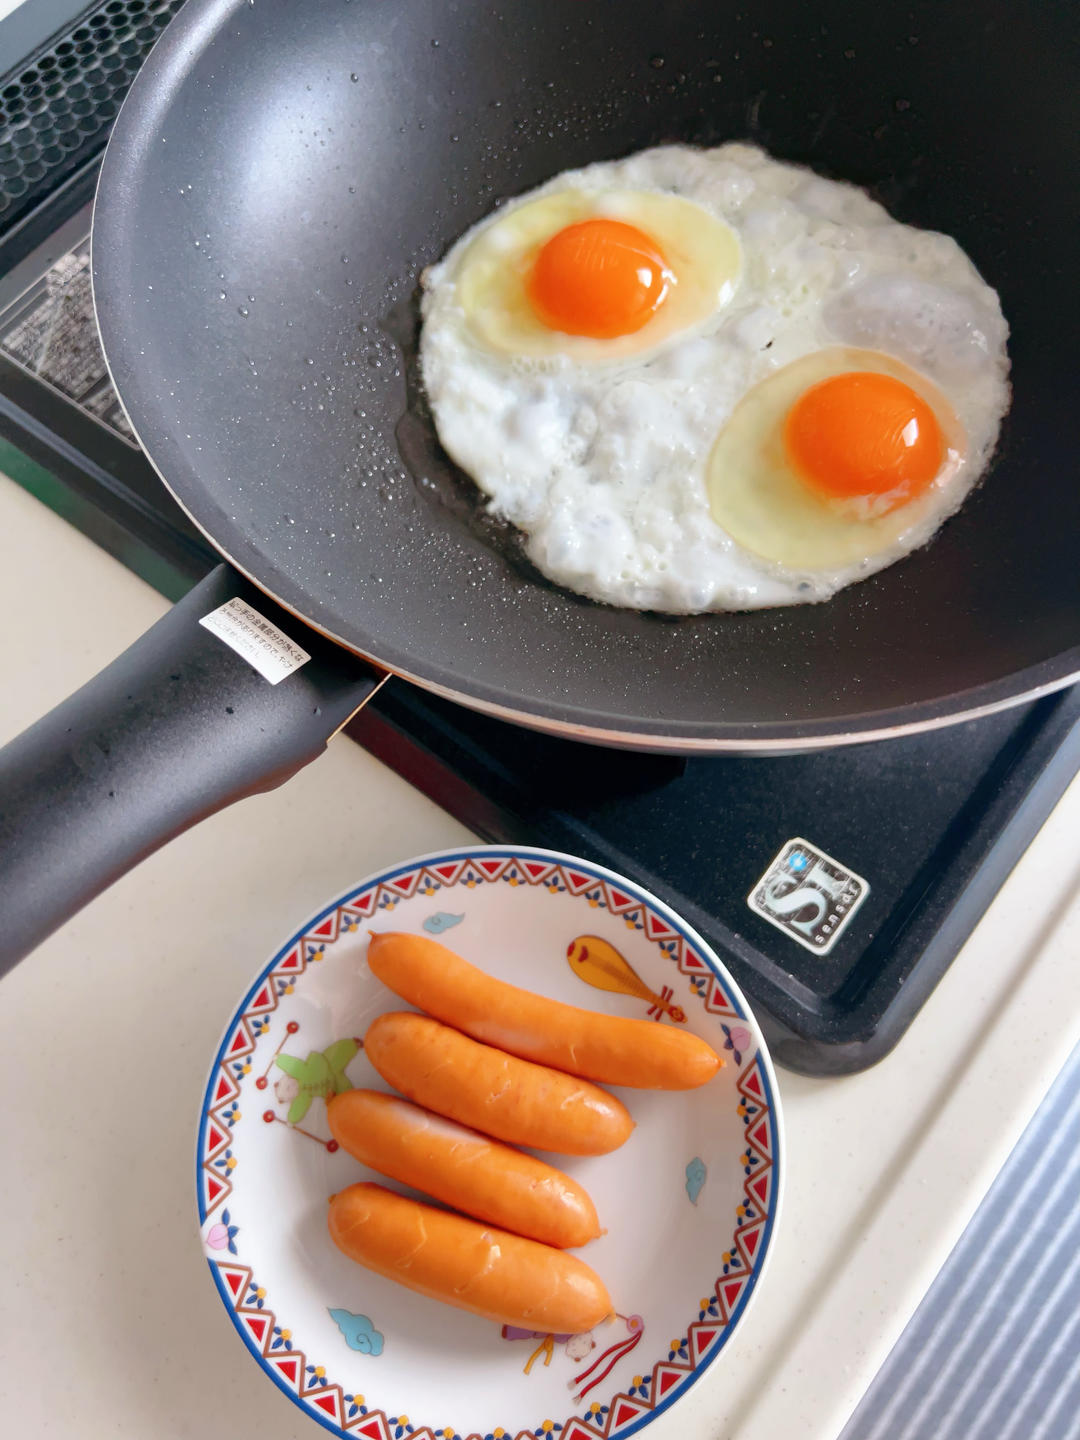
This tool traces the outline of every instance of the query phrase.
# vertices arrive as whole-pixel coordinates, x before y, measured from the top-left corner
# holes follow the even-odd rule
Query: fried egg
[[[676,613],[745,609],[821,600],[920,547],[961,503],[989,462],[1009,400],[1006,326],[997,297],[953,239],[899,224],[863,191],[775,160],[749,145],[730,144],[706,151],[670,145],[561,175],[474,226],[423,278],[421,369],[437,430],[445,450],[477,482],[493,512],[520,528],[529,557],[555,582],[606,604]]]
[[[595,194],[569,189],[521,204],[478,233],[461,258],[458,298],[470,335],[485,349],[511,357],[564,356],[586,366],[653,354],[668,340],[711,320],[733,295],[740,267],[739,243],[733,230],[710,212],[678,195],[613,189]]]
[[[711,514],[725,533],[757,555],[780,564],[827,571],[858,564],[871,557],[891,553],[911,529],[936,525],[941,502],[963,463],[966,444],[961,424],[941,391],[909,367],[882,353],[839,347],[811,353],[758,383],[740,400],[718,437],[707,462],[706,485]]]

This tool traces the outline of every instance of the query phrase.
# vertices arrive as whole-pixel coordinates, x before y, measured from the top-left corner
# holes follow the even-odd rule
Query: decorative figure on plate
[[[602,1382],[616,1365],[638,1345],[644,1332],[644,1320],[639,1314],[624,1315],[616,1313],[616,1319],[625,1325],[627,1334],[607,1347],[588,1367],[568,1382],[568,1386],[574,1393],[574,1402],[580,1402],[594,1387]]]
[[[529,1330],[504,1324],[501,1334],[505,1340],[540,1340],[539,1344],[525,1362],[524,1373],[528,1375],[536,1361],[542,1356],[544,1366],[550,1365],[555,1345],[560,1345],[569,1359],[579,1364],[599,1345],[596,1331],[579,1334],[556,1334]],[[584,1370],[567,1382],[569,1388],[575,1392],[575,1400],[579,1400],[604,1379],[615,1365],[639,1343],[644,1330],[644,1322],[640,1315],[625,1316],[617,1313],[615,1319],[625,1325],[627,1334],[605,1348],[599,1356]],[[610,1362],[597,1374],[592,1374],[606,1360]]]
[[[273,1086],[278,1103],[289,1103],[287,1122],[296,1125],[306,1116],[314,1098],[326,1100],[354,1087],[344,1072],[346,1067],[361,1049],[362,1041],[354,1037],[334,1042],[323,1051],[311,1051],[305,1060],[282,1053],[275,1055],[274,1064],[285,1073]]]
[[[567,948],[567,958],[571,968],[580,979],[592,987],[649,1001],[648,1015],[659,1020],[665,1012],[673,1022],[680,1024],[686,1022],[686,1015],[682,1008],[672,1003],[673,989],[665,985],[658,995],[646,985],[614,946],[600,937],[585,934],[573,940]]]
[[[551,1333],[526,1329],[510,1325],[503,1325],[501,1330],[502,1338],[509,1340],[537,1340],[541,1342],[534,1350],[525,1363],[523,1374],[529,1375],[534,1364],[542,1355],[544,1366],[550,1365],[556,1343],[566,1347],[566,1353],[574,1360],[583,1358],[596,1345],[590,1331],[580,1335]]]
[[[324,1139],[301,1125],[316,1098],[325,1101],[354,1087],[344,1071],[363,1047],[362,1039],[352,1037],[335,1041],[322,1051],[310,1051],[305,1059],[282,1053],[284,1045],[299,1031],[299,1021],[288,1021],[285,1034],[263,1072],[255,1081],[256,1090],[265,1090],[269,1084],[269,1073],[275,1066],[283,1072],[274,1084],[274,1096],[278,1103],[289,1107],[284,1119],[272,1109],[264,1110],[262,1118],[268,1124],[279,1122],[323,1146],[330,1154],[339,1150],[338,1142],[332,1138]]]

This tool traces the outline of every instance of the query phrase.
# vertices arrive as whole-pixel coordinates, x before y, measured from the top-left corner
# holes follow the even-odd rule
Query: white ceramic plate
[[[734,982],[696,934],[653,896],[605,869],[544,849],[479,847],[425,856],[369,879],[316,914],[264,967],[228,1024],[211,1070],[199,1125],[197,1171],[199,1221],[210,1272],[235,1327],[266,1375],[311,1417],[336,1434],[375,1440],[492,1440],[553,1435],[565,1440],[631,1435],[678,1400],[721,1354],[760,1279],[778,1213],[782,1170],[780,1117],[772,1068],[757,1026]],[[630,1140],[612,1155],[554,1160],[589,1189],[607,1233],[580,1252],[609,1288],[618,1315],[585,1337],[507,1334],[496,1325],[413,1294],[349,1261],[331,1244],[326,1227],[327,1198],[356,1179],[378,1179],[330,1140],[324,1097],[349,1084],[385,1090],[358,1043],[374,1015],[403,1005],[368,972],[365,955],[369,928],[433,934],[487,972],[555,998],[601,1011],[688,1026],[724,1055],[727,1065],[709,1085],[690,1092],[617,1091],[637,1123]],[[602,972],[568,964],[568,948],[583,937],[612,946],[625,965],[620,989],[596,988]]]

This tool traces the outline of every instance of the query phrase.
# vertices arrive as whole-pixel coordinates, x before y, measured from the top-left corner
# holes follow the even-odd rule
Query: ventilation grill
[[[162,30],[180,7],[184,0],[109,0],[78,17],[67,29],[57,34],[30,59],[0,79],[0,231],[13,225],[105,145],[112,122],[134,77]]]

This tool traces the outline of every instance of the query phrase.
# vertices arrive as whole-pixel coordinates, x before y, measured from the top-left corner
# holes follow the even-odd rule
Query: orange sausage
[[[328,1104],[329,1125],[335,1140],[356,1159],[376,1170],[476,1218],[559,1248],[583,1245],[601,1233],[595,1207],[585,1188],[552,1166],[394,1096],[356,1088],[333,1097]]]
[[[692,1034],[650,1021],[604,1015],[548,999],[490,977],[434,940],[402,933],[373,934],[368,949],[368,966],[380,980],[403,999],[474,1037],[518,1056],[602,1083],[670,1090],[695,1088],[709,1081],[724,1063],[706,1042]]]
[[[575,1155],[605,1154],[617,1148],[626,1140],[635,1125],[623,1103],[591,1083],[520,1059],[472,1039],[430,1017],[408,1012],[389,1012],[373,1021],[364,1038],[365,1054],[378,1073],[389,1084],[419,1105],[478,1131],[510,1143]]]
[[[358,1183],[330,1198],[328,1227],[333,1241],[350,1259],[419,1293],[501,1323],[545,1333],[584,1333],[612,1314],[612,1303],[602,1280],[578,1258],[539,1243],[421,1203],[371,1183]]]

